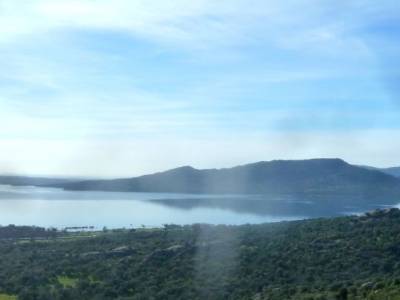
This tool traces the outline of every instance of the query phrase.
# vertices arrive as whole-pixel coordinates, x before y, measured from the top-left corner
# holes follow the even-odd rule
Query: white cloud
[[[189,27],[196,27],[196,19],[213,12],[208,11],[211,5],[209,1],[167,1],[117,0],[111,1],[101,0],[97,1],[85,0],[74,1],[58,0],[38,0],[24,1],[23,4],[8,0],[3,0],[0,5],[2,12],[0,35],[3,39],[15,38],[22,34],[37,34],[51,30],[70,28],[94,28],[125,31],[151,38],[170,40],[191,40],[193,37]],[[207,24],[219,25],[211,21]]]
[[[96,28],[104,30],[121,30],[146,38],[169,43],[176,43],[184,47],[209,47],[215,45],[236,44],[242,42],[256,42],[261,39],[275,45],[305,48],[324,45],[337,46],[342,42],[352,42],[354,47],[362,46],[356,36],[350,37],[352,30],[380,17],[384,13],[393,14],[392,5],[366,5],[366,1],[352,1],[348,4],[333,3],[315,0],[309,1],[267,1],[255,0],[251,1],[237,0],[232,1],[194,0],[177,0],[171,1],[153,0],[27,0],[22,3],[12,0],[0,0],[0,40],[7,41],[18,38],[20,35],[41,34],[52,30],[78,28]]]
[[[374,71],[373,51],[366,44],[360,33],[365,26],[397,14],[395,0],[377,4],[370,1],[354,1],[344,2],[308,0],[275,1],[267,0],[66,0],[0,0],[0,62],[2,69],[0,76],[0,171],[43,174],[130,176],[186,164],[202,167],[227,166],[264,159],[283,158],[305,158],[317,156],[339,156],[354,162],[381,165],[397,164],[395,150],[400,146],[394,138],[398,131],[374,132],[367,131],[346,133],[339,131],[329,133],[277,131],[273,133],[260,134],[287,120],[306,122],[314,115],[293,109],[288,101],[278,109],[251,109],[252,94],[272,102],[286,101],[286,90],[290,83],[308,83],[320,80],[351,78],[361,80]],[[187,63],[188,74],[178,72],[172,64],[164,76],[183,78],[171,91],[162,93],[145,81],[145,87],[140,87],[140,74],[147,66],[138,64],[138,72],[123,70],[123,63],[111,54],[100,51],[95,47],[88,49],[78,43],[70,43],[64,32],[76,33],[88,30],[120,32],[154,42],[156,49],[166,47],[172,57],[178,53],[180,63]],[[313,112],[318,120],[352,119],[353,113],[338,106],[330,112]],[[292,98],[325,97],[329,92],[322,95],[307,86],[303,95],[293,84]],[[347,100],[349,94],[343,88],[332,91],[333,97]],[[185,80],[191,71],[206,74],[199,79]],[[371,87],[362,98],[375,97],[382,89],[374,93]],[[203,64],[216,70],[200,70]],[[287,53],[298,55],[288,57],[294,61],[286,62]],[[51,43],[62,43],[51,48]],[[236,104],[235,97],[241,98]]]

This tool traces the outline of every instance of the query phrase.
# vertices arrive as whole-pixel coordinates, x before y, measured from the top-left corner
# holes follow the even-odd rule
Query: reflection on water
[[[343,197],[344,198],[332,197],[319,197],[312,200],[302,200],[302,197],[289,196],[285,197],[251,196],[235,198],[234,196],[227,198],[216,198],[211,196],[205,199],[189,198],[183,200],[174,198],[164,199],[153,199],[151,202],[169,207],[178,208],[184,210],[190,210],[198,208],[207,208],[224,209],[234,211],[238,213],[246,213],[261,216],[269,215],[282,216],[290,216],[294,218],[329,217],[355,213],[362,211],[366,211],[381,207],[382,206],[369,203],[362,203],[358,199]],[[349,206],[348,203],[355,203],[356,205]]]
[[[219,196],[209,195],[168,194],[158,193],[124,193],[102,192],[75,192],[46,188],[0,186],[0,225],[16,224],[21,225],[33,225],[51,227],[94,226],[98,229],[104,226],[111,228],[150,226],[159,226],[172,223],[179,224],[205,223],[216,224],[237,224],[271,222],[326,216],[334,216],[364,211],[379,207],[379,205],[367,204],[361,199],[351,199],[344,197],[329,198],[323,197],[304,199],[292,196],[270,197],[259,195],[242,196],[224,195]]]

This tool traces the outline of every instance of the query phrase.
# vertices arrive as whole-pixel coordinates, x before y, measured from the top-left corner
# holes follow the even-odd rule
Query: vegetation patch
[[[0,293],[0,300],[17,300],[17,297],[12,295],[4,294]]]
[[[59,276],[58,275],[57,280],[63,287],[72,288],[76,287],[78,280],[78,279],[66,276]]]

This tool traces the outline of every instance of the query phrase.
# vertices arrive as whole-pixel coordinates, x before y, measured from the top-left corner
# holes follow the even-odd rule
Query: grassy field
[[[66,276],[58,276],[57,279],[60,284],[64,287],[66,288],[68,287],[75,288],[78,280],[77,279]],[[1,297],[0,300],[2,300]]]
[[[17,300],[17,297],[15,296],[10,295],[6,294],[1,294],[0,292],[0,300]]]

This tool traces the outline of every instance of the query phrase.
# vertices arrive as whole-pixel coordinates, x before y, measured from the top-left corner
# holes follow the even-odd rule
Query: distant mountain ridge
[[[390,167],[392,168],[379,169],[383,172],[391,175],[396,177],[400,177],[400,167]]]
[[[0,175],[0,184],[6,185],[17,186],[49,186],[57,184],[61,184],[69,182],[76,181],[76,179],[68,178],[70,179],[62,178],[39,177],[24,176],[8,175]]]
[[[368,166],[361,166],[363,167],[371,170],[377,170],[390,175],[400,178],[400,167],[394,167],[384,168],[380,168]]]
[[[265,161],[224,169],[207,169],[201,170],[186,166],[158,173],[131,178],[108,180],[88,180],[63,183],[52,185],[69,190],[78,190],[83,191],[88,190],[134,192],[196,193],[201,194],[314,194],[357,195],[364,197],[387,195],[400,195],[400,179],[377,170],[373,170],[362,167],[351,165],[340,159],[311,159],[309,160],[293,160],[287,161],[283,160]]]

